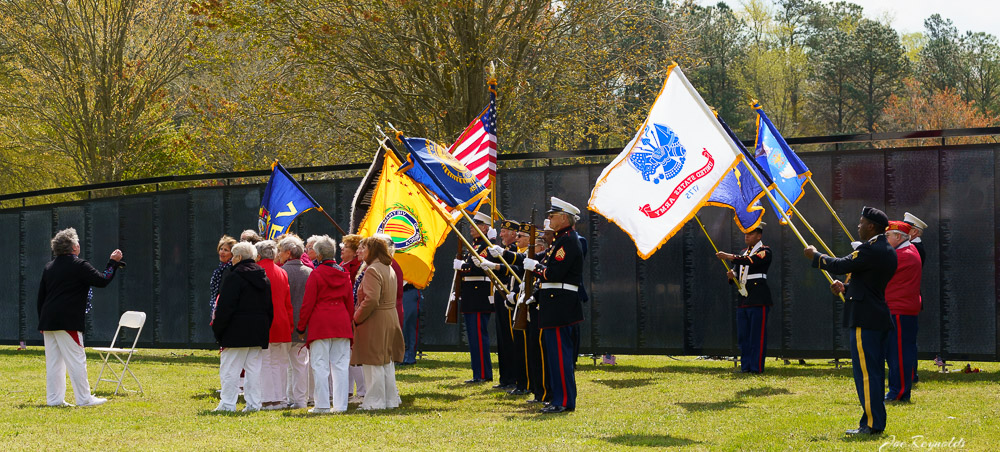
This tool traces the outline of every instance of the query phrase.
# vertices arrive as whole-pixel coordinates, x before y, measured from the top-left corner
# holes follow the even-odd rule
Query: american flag
[[[485,187],[489,188],[496,171],[497,140],[496,135],[496,112],[495,91],[492,85],[490,91],[490,102],[484,111],[468,125],[459,138],[447,151],[469,169]]]

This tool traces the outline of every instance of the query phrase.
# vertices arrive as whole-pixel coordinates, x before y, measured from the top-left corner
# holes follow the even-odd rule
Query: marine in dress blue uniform
[[[744,235],[747,247],[738,255],[721,252],[717,252],[717,257],[731,261],[736,265],[729,273],[730,282],[739,281],[746,290],[746,295],[740,294],[737,315],[737,329],[740,351],[741,373],[763,373],[766,359],[767,339],[767,321],[773,301],[770,289],[767,282],[767,273],[772,260],[772,251],[761,241],[764,223]]]
[[[490,338],[488,329],[490,317],[494,310],[493,301],[493,284],[489,277],[481,266],[488,254],[488,249],[492,244],[482,239],[479,234],[474,234],[475,238],[473,245],[475,249],[470,251],[465,259],[455,259],[454,268],[461,272],[462,282],[459,307],[465,321],[466,334],[470,351],[470,364],[474,377],[465,383],[480,383],[493,380],[492,362],[490,351]],[[491,218],[478,212],[475,217],[476,226],[485,234]]]
[[[497,289],[494,293],[495,322],[499,375],[499,382],[494,388],[509,391],[517,390],[518,358],[516,353],[514,336],[512,310],[508,309],[505,294]],[[515,254],[517,250],[516,240],[517,234],[521,227],[520,223],[512,220],[503,220],[500,225],[500,237],[503,250],[512,250]],[[510,293],[517,293],[516,287],[517,283],[510,272],[500,262],[499,256],[494,250],[486,259],[492,263],[491,268],[507,288]],[[520,271],[517,265],[510,266],[516,272]],[[506,262],[511,263],[511,258],[505,258]],[[522,268],[519,273],[524,273]]]
[[[831,291],[844,294],[843,326],[849,330],[853,372],[858,398],[863,410],[858,429],[848,429],[847,434],[881,434],[886,425],[886,413],[883,399],[885,392],[885,356],[889,334],[893,327],[885,297],[885,289],[896,270],[897,262],[895,250],[890,246],[884,234],[889,222],[883,211],[870,207],[863,207],[857,233],[863,242],[850,255],[840,258],[827,256],[819,252],[812,246],[805,248],[804,253],[812,262],[812,266],[838,275],[849,274],[846,284],[836,280],[831,286]]]
[[[530,314],[529,318],[529,328],[525,330],[517,330],[513,328],[514,320],[514,311],[518,301],[518,296],[524,291],[517,279],[509,278],[508,284],[509,294],[504,298],[498,295],[497,303],[503,306],[509,323],[502,325],[498,325],[498,331],[505,331],[509,327],[512,338],[512,347],[509,352],[511,369],[514,380],[514,387],[508,392],[512,395],[523,395],[531,393],[531,376],[529,372],[529,346]],[[501,227],[501,237],[504,233],[504,229],[514,232],[515,241],[505,247],[497,246],[490,247],[490,256],[498,262],[501,256],[509,263],[516,274],[521,275],[525,274],[523,262],[527,255],[530,244],[528,242],[530,230],[532,226],[529,222],[519,223],[505,220]],[[544,251],[544,241],[541,249],[536,249],[536,260],[540,260],[539,253]]]
[[[579,324],[583,321],[583,310],[578,288],[583,283],[583,253],[578,235],[574,227],[580,211],[575,206],[552,196],[548,215],[551,227],[555,230],[554,240],[544,260],[524,259],[525,269],[537,273],[540,283],[536,298],[539,308],[539,321],[544,349],[546,370],[549,374],[550,405],[542,409],[542,413],[556,413],[575,410],[577,395],[575,377],[575,339],[578,335]]]

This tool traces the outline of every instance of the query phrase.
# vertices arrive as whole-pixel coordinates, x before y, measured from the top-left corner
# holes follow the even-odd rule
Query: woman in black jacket
[[[261,351],[268,347],[270,326],[274,316],[271,297],[270,283],[261,267],[256,264],[256,248],[248,242],[240,242],[232,247],[232,274],[225,278],[221,286],[212,328],[217,341],[222,348],[220,362],[221,400],[215,411],[235,411],[238,394],[238,385],[241,369],[245,369],[244,397],[246,402],[245,411],[255,411],[261,409],[260,377],[261,373]]]
[[[64,401],[67,369],[74,393],[77,406],[96,406],[104,403],[108,399],[95,397],[90,393],[82,335],[85,331],[85,315],[89,311],[91,286],[104,287],[110,284],[118,268],[123,266],[121,250],[114,250],[104,271],[99,271],[86,261],[78,257],[80,252],[79,238],[73,227],[58,232],[51,241],[51,248],[56,257],[45,266],[41,280],[37,301],[39,323],[38,328],[43,334],[45,349],[47,373],[47,404],[51,406],[72,406]]]

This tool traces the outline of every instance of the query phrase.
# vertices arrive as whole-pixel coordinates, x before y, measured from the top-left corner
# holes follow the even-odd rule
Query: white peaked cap
[[[904,212],[904,222],[908,223],[922,230],[926,229],[928,226],[925,222],[908,212]]]
[[[474,216],[474,220],[478,222],[489,224],[492,222],[490,216],[481,212],[476,212]]]
[[[551,206],[548,213],[559,212],[564,212],[571,215],[578,216],[580,213],[580,209],[573,205],[556,197],[551,197],[550,202]]]

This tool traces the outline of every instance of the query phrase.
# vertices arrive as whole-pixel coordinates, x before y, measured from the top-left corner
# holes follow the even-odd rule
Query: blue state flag
[[[765,113],[760,105],[755,103],[753,107],[757,115],[757,134],[755,144],[755,157],[757,162],[768,174],[773,183],[769,188],[777,202],[776,209],[783,211],[788,215],[792,215],[791,208],[784,200],[775,188],[779,189],[791,201],[793,205],[799,201],[804,194],[803,188],[811,174],[809,170],[789,146]]]
[[[760,175],[763,171],[753,159],[744,154],[741,158],[745,164],[737,165],[730,170],[715,189],[707,202],[708,205],[724,207],[734,210],[734,220],[738,227],[745,233],[756,229],[760,224],[765,211],[759,200],[765,196],[763,189],[750,172],[752,167]],[[722,118],[718,117],[720,123],[734,142],[745,152],[742,144]],[[762,178],[766,182],[767,178],[765,174]]]
[[[400,137],[408,152],[407,161],[397,172],[404,173],[436,195],[450,207],[474,212],[490,192],[469,169],[448,152],[446,148],[430,140],[423,138],[412,138]]]
[[[275,162],[272,166],[272,174],[261,201],[258,224],[261,235],[266,239],[271,239],[285,233],[297,216],[309,210],[314,209],[322,210],[321,206],[310,196],[279,163]]]

